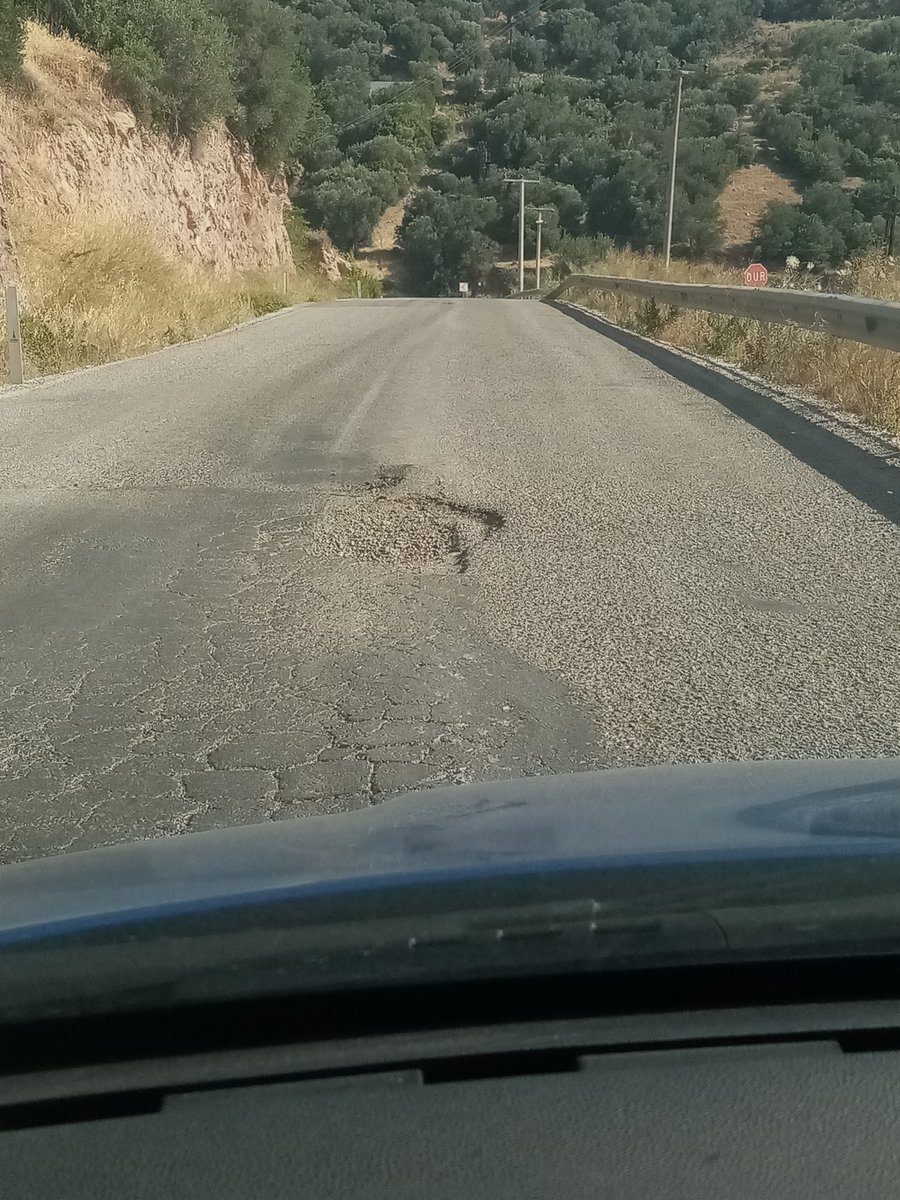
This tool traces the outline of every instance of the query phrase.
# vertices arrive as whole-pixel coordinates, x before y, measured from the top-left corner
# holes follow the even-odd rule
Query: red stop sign
[[[765,287],[768,282],[768,272],[765,266],[759,263],[753,263],[744,271],[744,276],[745,284],[750,287]]]

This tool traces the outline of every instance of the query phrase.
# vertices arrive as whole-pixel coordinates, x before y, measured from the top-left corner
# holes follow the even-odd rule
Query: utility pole
[[[535,268],[535,289],[540,290],[541,272],[542,244],[543,207],[536,210],[538,214],[536,222],[536,245]]]
[[[524,291],[524,255],[525,233],[525,185],[537,183],[537,180],[519,178],[517,179],[508,179],[504,182],[511,184],[516,182],[519,186],[519,228],[518,251],[518,292]]]
[[[678,145],[684,78],[692,72],[680,68],[677,72],[678,77],[672,147],[665,243],[665,267],[667,271],[670,267],[674,211]]]
[[[543,219],[541,210],[539,210],[536,225],[536,248],[535,271],[535,289],[540,290],[541,260],[541,244]]]
[[[885,249],[888,256],[893,258],[894,248],[896,219],[897,215],[897,189],[896,186],[892,189],[892,194],[890,202],[890,209],[886,225]]]
[[[477,178],[480,183],[484,178],[489,161],[489,154],[487,144],[482,140],[477,144],[478,152]]]

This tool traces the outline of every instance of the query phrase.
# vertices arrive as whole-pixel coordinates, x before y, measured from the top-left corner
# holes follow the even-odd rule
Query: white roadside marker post
[[[8,355],[8,365],[9,383],[18,384],[24,382],[24,364],[21,335],[18,289],[15,285],[8,285],[5,290],[6,332]]]

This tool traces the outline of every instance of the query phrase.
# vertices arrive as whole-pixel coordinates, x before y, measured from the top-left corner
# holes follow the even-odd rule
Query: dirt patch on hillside
[[[396,248],[396,234],[403,219],[405,208],[405,200],[387,208],[374,228],[370,245],[365,248],[378,251],[392,250]]]
[[[757,163],[735,171],[726,184],[721,194],[719,202],[724,231],[724,245],[726,250],[739,251],[750,246],[753,242],[759,221],[769,204],[773,202],[799,203],[801,198],[795,186],[788,178],[764,163]]]
[[[387,208],[376,225],[369,244],[357,250],[355,258],[363,264],[369,273],[385,281],[393,282],[392,277],[398,264],[399,252],[396,241],[397,233],[404,217],[406,199]]]

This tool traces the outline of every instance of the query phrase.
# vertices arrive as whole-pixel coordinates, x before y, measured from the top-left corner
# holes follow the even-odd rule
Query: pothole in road
[[[416,570],[464,573],[471,565],[473,551],[503,527],[503,517],[493,510],[476,508],[433,497],[416,495],[392,496],[384,492],[396,484],[380,478],[365,496],[337,497],[330,500],[315,535],[316,549],[324,554]]]
[[[401,464],[403,465],[382,466],[378,470],[373,481],[365,485],[369,491],[382,491],[397,487],[402,483],[413,468],[411,464]]]

